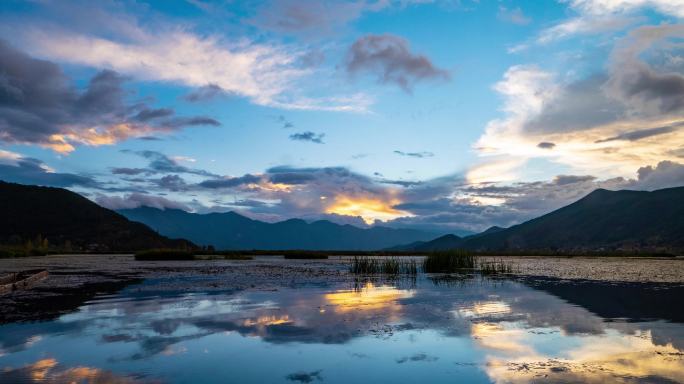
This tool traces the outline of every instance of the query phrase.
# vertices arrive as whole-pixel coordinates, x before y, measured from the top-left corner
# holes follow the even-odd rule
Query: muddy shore
[[[12,259],[0,259],[0,274],[44,267],[50,272],[50,277],[29,290],[0,296],[0,323],[49,319],[74,310],[84,303],[101,294],[112,294],[125,287],[135,284],[137,290],[152,295],[159,291],[187,292],[238,291],[248,289],[263,290],[312,285],[330,285],[353,282],[356,277],[348,273],[348,260],[344,257],[332,257],[328,260],[285,260],[281,258],[264,256],[247,261],[210,260],[186,261],[137,261],[130,255],[51,255],[53,256]],[[517,279],[536,281],[581,281],[607,285],[622,284],[647,284],[656,289],[675,287],[684,287],[684,258],[625,258],[577,257],[567,258],[545,257],[506,257],[507,261],[511,263]]]

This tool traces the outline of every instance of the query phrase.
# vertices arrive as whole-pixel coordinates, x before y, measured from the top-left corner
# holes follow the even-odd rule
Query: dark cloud
[[[162,122],[163,126],[175,129],[190,126],[201,126],[205,125],[212,126],[219,126],[222,124],[214,119],[209,117],[203,116],[195,116],[193,117],[178,117],[171,119]]]
[[[277,172],[277,169],[271,169],[269,172],[276,170],[276,173],[269,175],[269,180],[273,183],[290,185],[294,185],[305,184],[316,179],[315,175],[309,173],[289,172]]]
[[[112,168],[111,170],[112,174],[122,175],[126,175],[130,176],[137,175],[150,172],[149,171],[149,170],[141,168],[128,168],[122,167],[124,168]]]
[[[160,188],[176,192],[179,191],[184,191],[188,190],[189,186],[188,185],[183,178],[178,175],[168,175],[163,177],[156,181],[157,184]]]
[[[201,87],[190,93],[184,96],[184,100],[191,102],[199,102],[208,101],[225,94],[225,91],[219,86],[215,84],[211,84]]]
[[[613,141],[620,140],[631,141],[635,141],[654,136],[670,133],[675,131],[684,124],[684,121],[676,124],[661,127],[653,128],[646,129],[623,133],[612,137],[596,141],[596,143],[600,143]]]
[[[259,183],[262,179],[262,177],[255,175],[248,174],[238,177],[225,177],[211,180],[207,180],[203,181],[198,184],[200,187],[212,189],[233,188],[249,184]]]
[[[172,116],[175,112],[173,110],[168,108],[152,109],[144,108],[134,116],[134,119],[140,121],[145,122],[154,119]]]
[[[7,164],[0,161],[0,180],[24,184],[38,185],[58,187],[74,187],[99,188],[102,186],[91,177],[77,174],[53,172],[41,161],[37,159],[23,157],[18,159],[12,164]]]
[[[680,24],[662,24],[656,25],[644,26],[634,29],[613,54],[610,77],[605,85],[606,92],[612,97],[624,103],[629,109],[631,113],[648,116],[658,116],[663,114],[680,113],[684,111],[684,74],[676,72],[666,72],[653,67],[642,59],[654,47],[669,47],[668,43],[677,41],[684,37],[684,26]]]
[[[590,182],[596,180],[596,177],[589,175],[580,176],[570,175],[558,175],[553,179],[553,183],[557,185],[566,185],[570,184],[579,183]]]
[[[281,124],[282,124],[282,128],[288,129],[290,128],[294,128],[294,124],[283,116],[284,115],[280,115],[276,117],[275,116],[276,121]]]
[[[310,383],[314,381],[314,380],[319,381],[323,381],[321,374],[321,370],[310,372],[299,372],[288,374],[285,378],[289,381],[294,381],[302,383]]]
[[[551,142],[541,142],[537,144],[537,147],[543,149],[551,149],[555,148],[556,144]]]
[[[434,157],[434,153],[426,151],[420,152],[405,152],[397,150],[394,151],[394,153],[402,156],[418,158]]]
[[[82,91],[75,88],[57,65],[51,62],[33,58],[0,40],[0,140],[11,143],[25,143],[46,146],[61,152],[71,151],[77,144],[101,145],[140,136],[149,136],[154,133],[165,132],[191,125],[218,125],[217,121],[204,117],[180,117],[157,121],[161,117],[169,118],[174,112],[170,109],[153,109],[142,103],[128,104],[124,101],[128,93],[122,86],[127,79],[114,71],[104,70],[94,76]]]
[[[424,80],[449,79],[450,75],[447,71],[437,68],[427,57],[415,54],[410,51],[409,43],[403,38],[393,35],[369,35],[359,38],[350,48],[347,54],[346,69],[349,74],[354,75],[361,73],[368,73],[376,75],[378,82],[386,84],[392,83],[397,85],[407,92],[411,90],[416,83]]]
[[[541,113],[525,124],[525,130],[534,133],[550,133],[579,131],[589,129],[598,125],[606,124],[618,120],[624,114],[625,108],[621,103],[607,96],[603,91],[602,86],[608,78],[604,75],[594,75],[567,85],[559,91],[556,96],[545,104]]]
[[[398,364],[400,364],[408,362],[432,362],[436,361],[440,358],[439,357],[433,356],[428,355],[424,353],[420,353],[410,356],[402,357],[395,360]]]
[[[304,131],[306,132],[294,133],[289,136],[290,139],[296,141],[306,141],[319,144],[324,144],[323,139],[326,134],[320,133],[316,133],[309,131]]]
[[[147,168],[143,170],[150,173],[170,173],[189,174],[212,177],[218,177],[220,176],[205,170],[187,167],[179,164],[174,160],[162,153],[155,151],[148,150],[138,151],[122,150],[123,153],[131,153],[142,157],[150,161]],[[120,172],[137,172],[138,168],[133,171],[129,168],[114,168]]]
[[[419,181],[394,180],[388,179],[379,179],[378,182],[385,184],[398,185],[404,187],[411,187],[415,186],[420,185],[423,183]]]

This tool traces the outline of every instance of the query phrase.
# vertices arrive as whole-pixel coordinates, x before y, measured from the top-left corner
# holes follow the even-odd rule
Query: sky
[[[684,186],[684,0],[433,1],[427,0],[292,1],[288,0],[238,1],[175,0],[165,1],[97,1],[7,0],[0,2],[0,180],[68,188],[111,210],[147,206],[201,213],[234,211],[255,219],[272,222],[293,218],[420,229],[443,233],[473,233],[495,225],[507,227],[563,207],[597,188],[647,190]]]

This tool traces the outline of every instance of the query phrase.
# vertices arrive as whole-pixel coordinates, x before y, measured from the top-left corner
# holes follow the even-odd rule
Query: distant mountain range
[[[148,207],[135,208],[117,211],[131,220],[140,222],[169,237],[181,237],[186,238],[200,245],[212,245],[218,249],[307,250],[376,250],[407,241],[424,241],[434,238],[436,234],[412,229],[397,229],[378,226],[367,228],[361,228],[350,225],[342,225],[323,220],[309,223],[300,219],[292,219],[275,223],[269,223],[250,219],[234,212],[197,214],[175,209],[162,210]]]
[[[115,212],[102,207],[79,195],[64,189],[0,182],[0,244],[18,244],[39,235],[57,245],[69,243],[75,248],[114,251],[130,251],[149,248],[195,246],[188,241],[169,238],[187,239],[198,245],[212,245],[218,249],[305,250],[385,250],[421,252],[461,248],[482,251],[508,251],[575,252],[608,250],[684,252],[684,187],[672,188],[649,192],[596,190],[578,201],[545,215],[509,228],[493,227],[479,234],[462,237],[451,234],[435,238],[436,234],[412,229],[399,229],[376,226],[365,228],[337,224],[323,220],[309,223],[298,218],[272,224],[250,219],[233,212],[197,214],[180,210],[143,207]]]
[[[40,236],[48,240],[51,244],[59,246],[70,243],[74,250],[123,251],[131,251],[150,248],[193,246],[190,242],[183,240],[173,240],[158,234],[143,224],[136,222],[132,222],[115,212],[100,206],[80,195],[65,189],[15,184],[0,181],[0,244],[20,244]]]
[[[403,246],[395,246],[392,250],[404,250],[425,251],[461,248],[484,251],[527,250],[577,252],[585,251],[618,250],[632,251],[647,250],[680,251],[684,250],[684,187],[677,187],[650,192],[640,191],[612,191],[598,189],[576,202],[545,215],[506,229],[493,227],[480,234],[464,237],[446,235],[427,242],[410,243]]]

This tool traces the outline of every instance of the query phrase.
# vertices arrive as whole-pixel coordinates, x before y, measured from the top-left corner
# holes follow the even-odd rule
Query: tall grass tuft
[[[363,256],[356,256],[351,260],[350,271],[352,274],[365,275],[381,274],[386,275],[417,275],[418,271],[418,263],[414,260],[400,260],[396,258],[385,258],[381,259]]]
[[[476,267],[476,257],[473,255],[463,250],[451,250],[449,251],[445,251],[435,252],[427,255],[423,262],[423,270],[427,273],[446,273],[457,272],[467,270],[474,270]]]
[[[510,263],[506,262],[502,259],[497,259],[497,260],[481,262],[479,264],[479,272],[483,275],[510,274],[513,273],[513,269]]]

